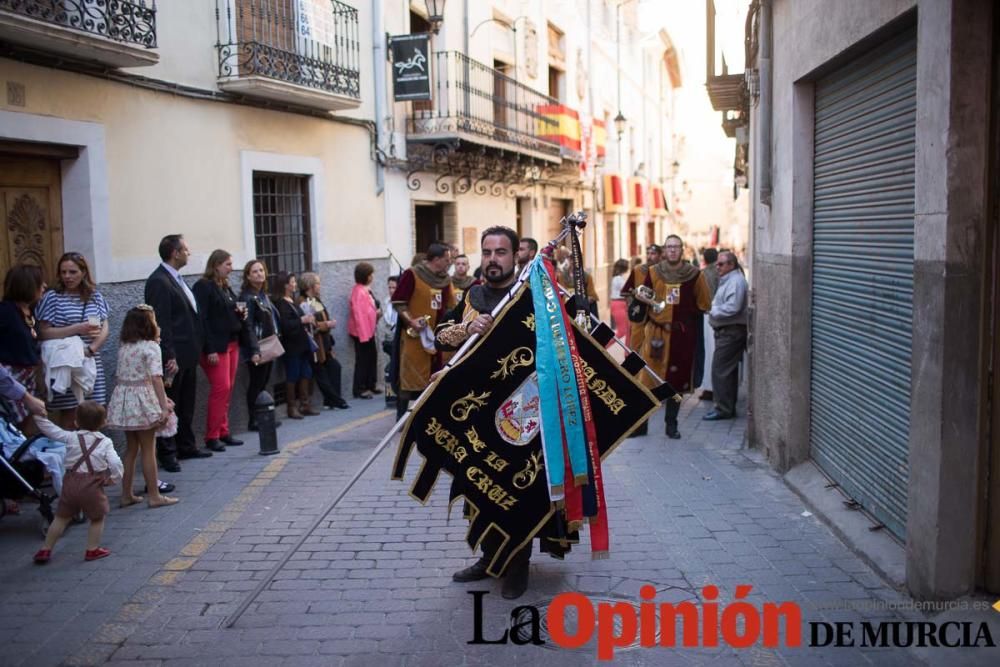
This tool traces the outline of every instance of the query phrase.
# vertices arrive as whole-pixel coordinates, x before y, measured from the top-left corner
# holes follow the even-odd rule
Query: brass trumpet
[[[407,327],[405,330],[406,335],[411,338],[418,339],[421,337],[421,332],[417,330],[412,327]],[[421,317],[416,321],[426,323],[427,319],[426,317]]]
[[[668,304],[664,301],[655,301],[655,293],[653,289],[645,285],[640,285],[635,290],[634,295],[636,299],[650,306],[655,314],[661,314]]]

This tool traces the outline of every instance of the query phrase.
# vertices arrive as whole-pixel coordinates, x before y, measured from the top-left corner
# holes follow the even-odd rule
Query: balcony
[[[215,0],[218,31],[219,87],[225,91],[246,96],[329,111],[352,109],[361,106],[358,10],[336,0]]]
[[[459,52],[436,52],[433,57],[432,82],[433,101],[413,102],[413,110],[407,121],[407,142],[434,144],[466,144],[513,152],[550,162],[559,163],[566,150],[572,151],[572,138],[567,133],[575,113],[561,106],[559,101],[522,84],[500,72],[474,60]],[[575,149],[579,150],[578,123]]]
[[[93,62],[110,67],[135,67],[155,64],[160,58],[152,49],[156,49],[156,8],[154,0],[0,0],[0,40],[78,61]]]

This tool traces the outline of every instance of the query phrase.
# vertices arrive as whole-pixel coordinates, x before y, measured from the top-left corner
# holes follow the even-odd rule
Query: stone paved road
[[[498,583],[452,584],[450,574],[471,561],[459,512],[447,521],[447,478],[441,480],[429,505],[423,508],[407,495],[409,486],[388,480],[393,448],[383,454],[333,513],[298,550],[232,629],[221,628],[224,620],[293,544],[367,457],[392,420],[375,414],[332,431],[323,437],[299,441],[269,460],[243,451],[237,465],[216,460],[183,474],[186,514],[135,508],[111,516],[107,541],[116,557],[87,565],[64,558],[45,569],[32,567],[25,525],[0,525],[6,567],[0,577],[2,664],[227,665],[421,665],[598,664],[593,643],[575,651],[533,646],[472,646],[472,590],[486,590],[485,636],[498,635],[516,604],[544,605],[562,591],[582,591],[594,598],[636,601],[641,584],[654,584],[659,602],[693,600],[704,584],[718,585],[722,602],[732,599],[736,584],[753,584],[750,602],[794,600],[802,605],[806,621],[893,620],[896,613],[828,609],[846,601],[855,604],[902,600],[840,542],[757,457],[742,448],[743,421],[701,423],[707,405],[689,399],[682,411],[682,441],[665,440],[658,420],[650,436],[625,442],[605,466],[612,531],[612,558],[593,562],[584,545],[562,562],[535,555],[530,591],[514,605],[500,599]],[[616,652],[614,665],[904,665],[941,663],[933,654],[927,661],[902,649],[765,649],[758,646],[748,650],[637,648]],[[998,650],[979,650],[967,664],[998,664]],[[340,424],[359,413],[339,413]],[[412,482],[417,455],[406,478]],[[82,541],[82,530],[66,540]]]

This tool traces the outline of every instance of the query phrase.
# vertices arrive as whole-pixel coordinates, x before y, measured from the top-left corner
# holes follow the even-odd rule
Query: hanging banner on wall
[[[393,88],[395,101],[420,100],[432,100],[430,81],[430,33],[418,33],[390,37],[390,48],[393,65]]]

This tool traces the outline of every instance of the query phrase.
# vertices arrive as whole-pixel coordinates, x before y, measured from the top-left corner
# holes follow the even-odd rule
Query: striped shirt
[[[55,329],[85,322],[89,316],[98,316],[102,323],[108,320],[110,312],[106,301],[100,293],[94,292],[86,304],[82,303],[78,295],[49,289],[36,307],[35,316],[39,322],[45,322]],[[92,394],[86,398],[103,404],[107,403],[106,378],[101,356],[95,355],[97,376]],[[59,410],[76,408],[77,402],[71,391],[63,394],[55,394],[48,406],[52,409]],[[80,335],[86,345],[94,341],[94,337],[87,335]]]

